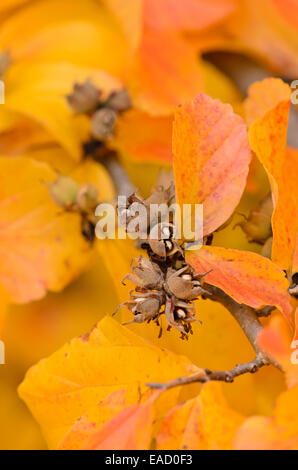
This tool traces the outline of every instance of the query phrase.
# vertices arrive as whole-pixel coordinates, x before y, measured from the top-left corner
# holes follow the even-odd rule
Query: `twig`
[[[174,387],[179,386],[185,385],[193,383],[205,383],[209,381],[221,381],[231,383],[233,382],[235,378],[246,373],[255,373],[262,367],[270,364],[266,358],[260,353],[253,361],[246,363],[236,365],[233,369],[226,371],[211,371],[207,369],[204,369],[204,373],[201,372],[197,374],[190,376],[181,377],[173,380],[166,383],[151,383],[147,384],[150,388],[166,390]]]
[[[263,328],[258,318],[258,312],[252,308],[246,305],[238,303],[220,289],[208,284],[204,284],[204,290],[208,292],[204,297],[219,302],[226,307],[237,321],[241,327],[255,351],[256,355],[255,359],[250,362],[236,365],[233,369],[225,371],[212,371],[205,369],[197,374],[191,376],[178,378],[166,383],[153,383],[147,384],[149,387],[164,390],[178,386],[194,383],[205,383],[212,380],[216,381],[233,382],[235,378],[246,373],[255,373],[262,367],[268,365],[272,365],[281,370],[281,366],[276,362],[267,356],[260,348],[257,341],[259,334]]]
[[[132,194],[135,190],[124,168],[119,161],[116,153],[112,152],[101,161],[107,169],[110,175],[113,180],[117,190],[118,194],[127,196]]]

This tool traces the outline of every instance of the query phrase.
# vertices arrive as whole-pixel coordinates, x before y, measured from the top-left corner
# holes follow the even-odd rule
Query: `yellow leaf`
[[[89,68],[82,68],[68,63],[59,63],[55,64],[17,64],[11,67],[6,76],[6,102],[5,107],[9,112],[13,111],[33,120],[43,126],[49,134],[63,146],[76,161],[82,157],[82,142],[88,139],[90,123],[86,116],[76,116],[68,105],[65,95],[71,92],[74,82],[82,82],[88,78],[93,81],[95,85],[107,93],[120,87],[120,83],[104,72]]]
[[[118,77],[122,77],[126,69],[127,58],[127,42],[120,25],[109,10],[98,0],[63,0],[62,4],[60,0],[42,0],[29,4],[9,17],[1,27],[0,38],[0,50],[9,50],[15,62],[66,62],[87,67],[92,67],[104,70]]]
[[[193,373],[197,370],[186,358],[177,356],[172,353],[160,349],[135,335],[107,316],[88,334],[73,340],[51,356],[30,369],[19,389],[20,396],[27,404],[42,428],[43,432],[50,447],[55,448],[77,419],[98,404],[100,400],[120,389],[127,390],[128,402],[132,404],[138,400],[138,386],[144,391],[144,386],[147,382],[166,381],[181,375]],[[177,390],[173,390],[166,398],[167,404],[174,405],[177,398]]]
[[[89,243],[82,237],[80,215],[63,212],[54,203],[45,184],[56,180],[56,173],[45,164],[25,158],[0,158],[0,221],[1,257],[0,282],[8,292],[11,300],[20,303],[38,299],[44,296],[47,290],[59,291],[88,266],[92,252]]]

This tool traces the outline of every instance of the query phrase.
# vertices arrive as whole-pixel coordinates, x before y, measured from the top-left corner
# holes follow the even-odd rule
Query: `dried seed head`
[[[175,189],[173,183],[172,185],[171,183],[169,187],[165,189],[163,186],[159,186],[153,189],[150,196],[145,200],[145,203],[149,208],[150,204],[165,204],[170,205],[174,202],[175,196]]]
[[[106,107],[110,108],[119,113],[119,112],[123,112],[131,108],[132,106],[132,102],[128,92],[125,88],[122,90],[113,92],[108,99],[106,103]]]
[[[73,93],[66,96],[67,101],[75,113],[87,113],[95,110],[98,105],[99,105],[101,93],[99,89],[95,86],[94,86],[90,80],[87,80],[83,83],[74,83]]]
[[[159,299],[152,297],[148,297],[150,298],[144,298],[139,302],[135,301],[136,303],[135,307],[133,307],[133,311],[134,315],[139,315],[137,314],[145,315],[147,319],[151,318],[159,313],[160,307],[160,303]]]
[[[92,209],[97,205],[98,199],[98,191],[96,187],[90,183],[85,183],[80,189],[77,198],[77,203],[80,209],[84,211],[88,211]]]
[[[201,286],[200,282],[193,277],[192,273],[186,272],[190,269],[187,265],[177,271],[171,268],[168,269],[166,277],[166,288],[169,295],[174,295],[178,299],[186,300],[191,301],[196,299],[200,295],[205,292],[204,291]]]
[[[92,116],[91,125],[91,136],[99,140],[104,140],[112,136],[114,129],[115,124],[117,117],[117,113],[111,109],[105,108],[99,110]]]
[[[57,205],[65,209],[69,209],[76,203],[79,192],[79,185],[72,179],[66,176],[59,176],[55,182],[49,185],[49,190],[52,197]]]
[[[136,265],[132,265],[132,273],[130,273],[122,280],[128,279],[132,282],[138,287],[148,289],[161,289],[163,284],[163,276],[162,272],[159,267],[159,266],[147,259],[140,256],[136,261]]]

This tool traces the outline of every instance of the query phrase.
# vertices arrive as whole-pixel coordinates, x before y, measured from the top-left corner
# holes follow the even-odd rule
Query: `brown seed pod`
[[[85,82],[81,83],[75,83],[72,94],[66,95],[67,101],[75,113],[88,113],[94,111],[97,107],[99,105],[101,93],[99,89],[95,86],[94,86],[90,80],[86,80]]]
[[[134,283],[138,287],[148,289],[161,289],[163,284],[163,274],[158,265],[145,258],[141,256],[135,260],[136,264],[132,266],[132,273],[127,274],[122,281],[122,284],[127,279]]]
[[[131,295],[131,300],[125,302],[119,305],[118,309],[113,313],[115,314],[120,308],[125,307],[129,309],[134,315],[134,319],[130,323],[141,323],[153,319],[158,318],[161,308],[164,302],[164,298],[163,293],[159,292],[132,292]]]
[[[113,92],[109,97],[106,103],[105,107],[112,109],[118,113],[123,112],[129,110],[132,106],[132,102],[129,94],[127,90],[123,88],[123,90]]]
[[[106,108],[102,108],[94,113],[91,120],[91,136],[99,140],[104,140],[112,136],[117,117],[117,113],[114,110]]]
[[[186,300],[192,301],[199,297],[198,296],[207,292],[201,287],[200,281],[194,278],[189,266],[188,265],[178,270],[175,270],[171,268],[168,269],[166,277],[166,281],[165,286],[166,290],[169,295],[174,295],[176,298]]]
[[[165,309],[165,316],[169,326],[174,328],[182,334],[182,338],[188,338],[188,333],[192,333],[191,323],[195,321],[201,321],[195,318],[195,308],[193,302],[186,302],[177,299],[173,296],[167,298]]]

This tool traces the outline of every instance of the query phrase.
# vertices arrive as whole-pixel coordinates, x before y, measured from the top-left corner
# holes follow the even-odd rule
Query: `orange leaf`
[[[45,164],[25,158],[2,158],[0,160],[0,241],[1,261],[0,282],[8,292],[12,301],[22,303],[38,299],[44,296],[47,290],[59,291],[64,287],[87,267],[91,259],[92,253],[91,247],[81,234],[81,220],[78,214],[65,213],[55,205],[45,184],[55,180],[57,176],[53,170]]]
[[[292,307],[290,302],[291,298],[287,291],[289,284],[283,272],[274,264],[270,260],[252,252],[241,251],[217,247],[212,247],[204,246],[193,254],[188,254],[188,261],[193,265],[197,272],[205,272],[212,270],[204,279],[209,283],[218,287],[228,294],[239,303],[246,304],[254,308],[260,308],[268,305],[275,306],[281,310],[290,324],[291,318]]]
[[[133,98],[135,106],[148,113],[155,115],[170,115],[175,106],[190,99],[203,89],[203,80],[196,49],[182,38],[175,34],[153,33],[148,31],[144,33],[140,47],[136,55],[129,74],[127,85]]]
[[[197,398],[190,400],[182,405],[177,406],[169,412],[162,425],[159,433],[157,437],[157,448],[160,450],[183,450],[187,449],[196,450],[225,450],[232,449],[232,444],[235,433],[242,422],[244,418],[239,414],[230,409],[222,393],[221,385],[214,382],[210,382],[204,386],[200,394]]]
[[[176,110],[173,133],[174,172],[175,172],[176,192],[179,204],[203,204],[204,214],[204,235],[211,233],[226,221],[233,212],[239,202],[245,187],[249,164],[251,156],[245,124],[241,118],[233,113],[231,106],[212,99],[207,95],[199,94],[193,102],[187,104]]]
[[[273,237],[272,260],[282,268],[294,274],[298,268],[297,263],[294,259],[298,233],[298,152],[293,149],[287,149],[287,131],[291,91],[288,85],[277,79],[268,79],[262,82],[254,84],[250,89],[248,98],[245,105],[249,119],[252,123],[249,133],[251,145],[267,172],[270,180],[275,206],[272,221]]]
[[[235,440],[235,448],[238,450],[248,449],[246,450],[298,450],[298,423],[297,419],[298,411],[298,384],[296,386],[280,395],[277,401],[275,410],[272,418],[256,416],[246,419],[238,431]]]
[[[262,81],[253,83],[248,90],[248,97],[244,102],[244,108],[247,122],[249,126],[259,119],[263,118],[266,113],[274,109],[284,101],[289,103],[291,92],[289,86],[280,79],[274,78],[268,78]],[[283,116],[286,123],[287,121],[287,116]]]
[[[200,30],[208,27],[222,20],[234,10],[234,3],[228,0],[223,1],[209,0],[207,3],[203,0],[185,0],[181,2],[174,0],[145,0],[144,9],[144,13],[145,25],[149,28],[156,31],[170,31],[193,30]]]
[[[172,135],[172,117],[155,117],[137,110],[133,110],[126,113],[118,119],[115,136],[111,141],[111,145],[125,156],[139,162],[145,162],[170,163],[172,159],[171,143]]]
[[[258,337],[258,342],[261,348],[267,352],[267,354],[281,364],[286,374],[287,383],[288,387],[292,387],[298,385],[298,366],[297,362],[298,352],[298,307],[295,314],[296,320],[296,330],[293,337],[281,317],[273,317],[270,321],[269,325],[263,330],[261,332]]]

